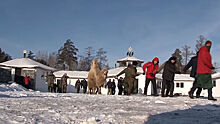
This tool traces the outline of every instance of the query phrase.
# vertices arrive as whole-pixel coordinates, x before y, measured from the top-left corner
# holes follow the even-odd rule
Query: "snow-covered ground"
[[[69,93],[64,94],[54,93],[48,93],[36,92],[28,90],[14,83],[10,85],[0,85],[0,124],[21,124],[19,123],[32,124],[101,124],[150,124],[191,124],[195,123],[202,124],[220,124],[220,97],[217,102],[209,101],[206,99],[191,99],[187,97],[181,97],[167,98],[147,96],[140,95],[126,96],[121,96],[93,95]]]

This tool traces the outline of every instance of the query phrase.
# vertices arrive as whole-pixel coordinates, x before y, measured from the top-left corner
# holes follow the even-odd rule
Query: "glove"
[[[211,67],[212,70],[216,69],[214,68],[216,67]]]
[[[154,74],[152,73],[148,73],[152,76],[154,76]]]

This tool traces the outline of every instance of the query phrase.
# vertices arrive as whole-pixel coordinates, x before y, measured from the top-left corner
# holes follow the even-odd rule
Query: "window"
[[[181,83],[180,87],[183,88],[184,88],[184,83]]]
[[[176,87],[180,87],[180,83],[176,83]]]
[[[213,87],[216,87],[216,80],[213,80]]]

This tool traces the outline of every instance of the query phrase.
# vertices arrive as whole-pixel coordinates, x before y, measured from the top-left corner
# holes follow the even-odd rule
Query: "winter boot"
[[[208,89],[208,100],[217,101],[217,99],[215,99],[212,95],[212,88]]]
[[[189,97],[192,99],[194,99],[194,97],[192,93],[190,92],[188,92]]]

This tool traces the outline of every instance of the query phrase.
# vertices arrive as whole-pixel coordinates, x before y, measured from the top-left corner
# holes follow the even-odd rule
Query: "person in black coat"
[[[174,87],[174,80],[176,69],[175,62],[176,64],[176,57],[170,57],[168,61],[165,63],[163,72],[162,77],[163,78],[162,85],[161,96],[163,97],[167,97],[169,95],[171,97],[173,97]],[[166,85],[167,87],[166,93],[164,96]]]
[[[118,87],[118,91],[119,89],[118,95],[122,95],[123,89],[123,78],[121,76],[118,81],[118,86],[117,84]]]
[[[202,90],[202,88],[197,87],[197,81],[196,76],[197,68],[198,56],[197,55],[193,57],[192,57],[188,64],[184,67],[183,72],[185,72],[191,67],[192,67],[190,75],[190,77],[193,77],[195,79],[193,83],[193,85],[189,92],[188,91],[189,97],[193,99],[194,98],[193,95],[196,89],[198,88],[197,92],[196,93],[196,98],[199,98],[200,96],[200,94]]]
[[[83,93],[86,93],[87,89],[87,82],[84,78],[81,82],[81,86],[83,89]]]
[[[112,95],[112,83],[110,78],[109,81],[106,83],[105,88],[107,87],[108,89],[107,95]]]
[[[115,92],[116,86],[114,78],[112,82],[111,81],[112,85],[112,95],[115,95]]]

